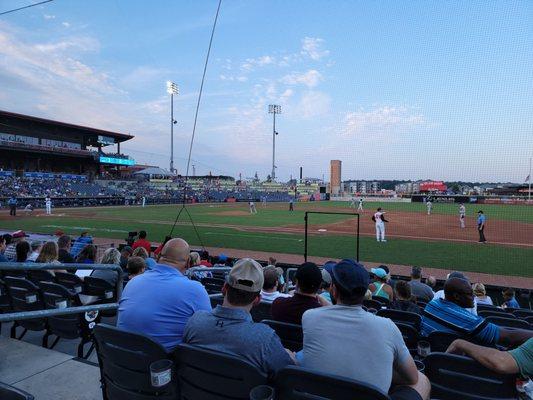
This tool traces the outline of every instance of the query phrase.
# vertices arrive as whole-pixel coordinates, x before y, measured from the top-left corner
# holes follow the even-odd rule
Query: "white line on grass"
[[[228,233],[206,232],[205,235],[217,235],[230,236],[251,237],[265,238],[283,240],[288,241],[286,240],[301,242],[304,240],[302,239],[288,238],[284,237],[280,237],[264,235],[245,234],[229,233]]]
[[[91,231],[112,232],[116,232],[125,233],[130,232],[126,230],[122,230],[103,228],[99,228],[83,227],[75,226],[55,225],[43,225],[43,227],[58,228],[64,229],[68,229],[84,231]]]

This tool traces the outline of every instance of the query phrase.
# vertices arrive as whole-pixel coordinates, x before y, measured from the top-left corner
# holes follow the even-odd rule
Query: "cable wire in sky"
[[[46,0],[44,1],[43,1],[25,6],[18,8],[2,12],[0,12],[0,16],[11,13],[21,10],[29,8],[46,3],[54,1],[52,0]]]

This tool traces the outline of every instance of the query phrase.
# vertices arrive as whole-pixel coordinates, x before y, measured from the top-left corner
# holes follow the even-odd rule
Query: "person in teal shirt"
[[[478,210],[478,216],[477,223],[479,235],[479,242],[481,243],[485,243],[486,239],[484,233],[486,218],[482,210]]]

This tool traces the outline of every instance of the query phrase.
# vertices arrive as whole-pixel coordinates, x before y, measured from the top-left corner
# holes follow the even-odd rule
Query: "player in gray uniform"
[[[463,230],[465,227],[465,221],[466,209],[463,203],[461,203],[459,209],[459,214],[460,226]]]
[[[362,213],[363,209],[363,198],[360,198],[359,201],[357,211],[361,211]]]
[[[426,202],[427,211],[427,215],[431,215],[432,209],[432,205],[433,205],[431,200],[429,197]]]

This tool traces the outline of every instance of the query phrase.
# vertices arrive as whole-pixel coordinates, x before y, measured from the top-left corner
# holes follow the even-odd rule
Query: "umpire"
[[[14,196],[10,196],[12,197],[8,200],[8,204],[10,209],[10,216],[16,216],[16,210],[18,202],[16,197]]]
[[[478,210],[478,216],[477,223],[479,235],[479,243],[485,243],[486,239],[484,235],[484,230],[485,226],[486,218],[482,210]]]

